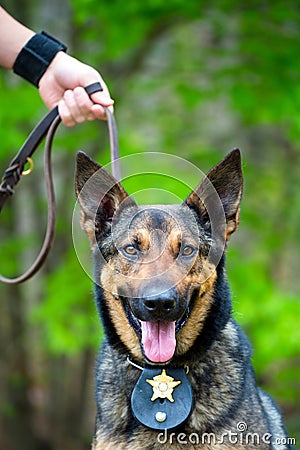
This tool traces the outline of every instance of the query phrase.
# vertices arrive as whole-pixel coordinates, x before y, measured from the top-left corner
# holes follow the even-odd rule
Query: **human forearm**
[[[99,72],[93,68],[64,53],[66,46],[44,32],[37,34],[14,19],[0,5],[0,65],[8,69],[13,69],[15,73],[39,88],[40,95],[47,107],[51,109],[58,105],[60,117],[65,124],[70,126],[83,121],[106,117],[105,111],[101,106],[107,107],[113,110],[113,101],[110,97],[109,91]],[[94,93],[91,100],[83,88],[96,82],[100,83],[104,90]]]
[[[17,56],[23,47],[35,33],[31,30],[18,22],[12,17],[0,6],[0,65],[11,70]]]

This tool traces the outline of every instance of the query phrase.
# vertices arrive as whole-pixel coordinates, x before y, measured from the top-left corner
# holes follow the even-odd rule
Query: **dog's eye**
[[[184,256],[191,256],[195,253],[196,249],[193,246],[189,245],[185,245],[182,250],[181,253]]]
[[[126,255],[133,256],[137,255],[137,249],[132,245],[130,244],[126,246],[123,249],[123,251]]]

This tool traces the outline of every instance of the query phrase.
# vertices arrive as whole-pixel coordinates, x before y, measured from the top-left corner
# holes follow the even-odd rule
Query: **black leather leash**
[[[57,128],[61,121],[57,106],[40,121],[31,133],[17,155],[11,162],[9,167],[4,173],[0,187],[0,213],[7,199],[14,194],[14,187],[19,181],[25,166],[46,135],[44,160],[45,180],[48,203],[48,217],[46,233],[42,247],[38,256],[30,268],[21,275],[15,278],[6,278],[0,274],[0,281],[9,284],[16,284],[21,283],[29,279],[40,269],[47,257],[52,246],[54,238],[56,217],[55,212],[55,198],[51,162],[51,152],[53,139]],[[113,176],[119,181],[120,177],[119,153],[116,122],[113,115],[108,108],[103,107],[105,111],[107,120],[110,142],[110,148],[112,171]],[[94,93],[103,90],[100,83],[96,82],[84,88],[90,97]]]

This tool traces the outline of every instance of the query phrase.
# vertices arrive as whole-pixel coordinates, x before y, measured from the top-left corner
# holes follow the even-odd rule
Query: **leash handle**
[[[44,161],[45,179],[46,188],[48,203],[48,217],[46,233],[42,247],[39,254],[34,262],[28,270],[21,275],[15,278],[9,278],[5,277],[0,274],[0,282],[8,284],[19,284],[31,278],[41,267],[45,261],[51,249],[54,240],[56,216],[55,205],[55,197],[52,172],[51,159],[52,142],[57,128],[61,121],[57,105],[40,121],[30,134],[18,153],[12,161],[4,173],[0,187],[0,213],[8,197],[14,194],[14,187],[19,181],[27,160],[31,157],[42,141],[46,137]],[[108,108],[103,106],[107,119],[110,142],[110,150],[113,176],[119,181],[120,177],[119,154],[116,123],[113,115]],[[96,92],[103,90],[101,83],[97,82],[84,87],[89,96]]]

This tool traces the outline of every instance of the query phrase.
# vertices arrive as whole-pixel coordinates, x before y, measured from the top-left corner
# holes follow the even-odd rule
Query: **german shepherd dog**
[[[271,398],[257,387],[251,363],[251,349],[247,339],[238,325],[231,316],[231,299],[224,264],[227,241],[238,226],[243,182],[239,149],[235,149],[210,171],[181,205],[138,206],[119,183],[106,171],[82,152],[77,154],[76,191],[81,210],[81,225],[88,235],[94,256],[96,303],[104,327],[105,337],[96,366],[96,391],[97,413],[93,450],[120,450],[191,449],[198,448],[207,450],[252,449],[292,449],[279,411]]]

